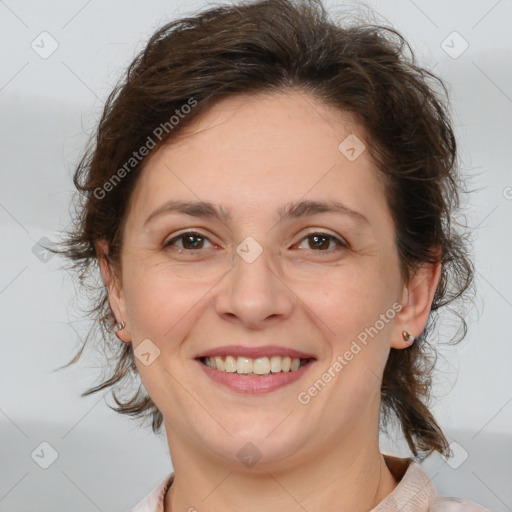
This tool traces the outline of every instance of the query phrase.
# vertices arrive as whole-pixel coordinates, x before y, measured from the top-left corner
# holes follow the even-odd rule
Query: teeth
[[[295,358],[276,356],[253,359],[245,357],[234,357],[229,355],[223,358],[222,356],[208,357],[204,358],[206,365],[214,369],[231,373],[259,375],[266,375],[273,373],[296,371],[302,366],[300,358]],[[302,360],[304,365],[307,360]]]
[[[224,371],[232,373],[237,371],[237,366],[235,358],[231,356],[227,356],[224,363],[225,367]],[[208,357],[209,358],[206,358],[207,363],[210,363],[212,358]]]
[[[236,363],[237,373],[247,374],[248,373],[252,373],[253,367],[252,360],[248,358],[242,357],[238,357]]]
[[[252,373],[254,373],[260,375],[266,375],[270,373],[271,371],[271,366],[268,357],[264,357],[262,358],[258,358],[252,361]]]
[[[276,373],[281,372],[282,368],[281,366],[281,362],[282,358],[278,356],[272,356],[270,360],[270,370],[272,373]]]
[[[224,371],[225,369],[225,364],[222,358],[218,356],[217,356],[213,358],[213,359],[215,363],[215,366],[212,366],[212,367],[217,369],[218,370]],[[212,359],[212,358],[208,358],[211,359]]]

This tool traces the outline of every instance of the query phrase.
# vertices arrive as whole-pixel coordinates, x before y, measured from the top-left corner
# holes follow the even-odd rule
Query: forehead
[[[144,213],[169,199],[207,200],[221,204],[228,209],[251,208],[254,212],[262,208],[278,209],[282,204],[302,198],[314,200],[323,199],[342,200],[349,207],[361,210],[373,207],[376,215],[387,214],[382,183],[368,151],[363,150],[356,159],[347,158],[345,141],[359,141],[358,153],[365,142],[365,134],[352,116],[328,106],[306,93],[295,92],[284,94],[265,94],[237,96],[221,100],[199,116],[173,140],[154,153],[144,167],[133,198],[137,211]]]
[[[347,112],[342,112],[327,105],[308,93],[297,91],[290,91],[286,93],[264,93],[239,95],[222,99],[200,115],[188,126],[179,133],[179,139],[173,145],[177,147],[190,144],[192,136],[196,144],[207,144],[209,151],[217,152],[226,150],[228,145],[231,155],[237,154],[244,159],[247,151],[257,151],[262,159],[261,149],[275,150],[279,149],[284,157],[290,158],[289,151],[313,154],[316,149],[326,149],[327,144],[337,149],[340,138],[352,133],[364,138],[363,131],[352,114]],[[308,141],[302,147],[298,144]]]

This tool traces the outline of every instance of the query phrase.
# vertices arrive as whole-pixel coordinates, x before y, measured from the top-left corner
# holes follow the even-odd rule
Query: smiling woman
[[[120,338],[110,377],[83,395],[116,386],[120,390],[133,378],[140,379],[138,392],[127,401],[114,395],[118,412],[150,420],[155,433],[164,425],[174,470],[134,511],[233,510],[413,511],[486,510],[465,499],[441,498],[418,463],[434,451],[449,455],[448,442],[428,407],[435,349],[428,341],[441,307],[467,295],[474,272],[463,237],[451,224],[462,189],[456,166],[456,143],[442,98],[443,82],[417,65],[407,44],[395,30],[373,25],[340,25],[331,20],[319,1],[270,0],[216,8],[170,23],[157,31],[129,68],[125,78],[109,96],[94,143],[76,169],[75,184],[80,193],[76,226],[63,247],[84,284],[100,270],[103,281],[93,312],[104,339]],[[386,425],[394,413],[414,457],[402,459],[383,454],[379,448],[379,424]],[[70,364],[76,362],[97,333],[94,329]]]

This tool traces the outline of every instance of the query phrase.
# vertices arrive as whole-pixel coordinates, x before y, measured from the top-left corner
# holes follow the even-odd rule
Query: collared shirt
[[[439,496],[430,479],[419,464],[411,458],[399,458],[388,455],[383,455],[390,470],[399,482],[395,489],[374,508],[369,512],[492,512],[467,499],[446,497]],[[164,512],[164,496],[174,480],[174,473],[171,473],[129,512]]]

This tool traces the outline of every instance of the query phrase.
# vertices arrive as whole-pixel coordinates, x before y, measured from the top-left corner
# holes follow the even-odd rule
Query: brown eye
[[[308,240],[308,248],[314,251],[325,252],[336,247],[347,247],[347,244],[332,235],[325,233],[311,233],[303,239],[303,241]],[[333,242],[335,247],[330,246]]]
[[[321,235],[312,235],[307,238],[310,240],[310,248],[315,249],[328,249],[331,241],[329,237]]]
[[[173,246],[180,250],[196,250],[204,248],[204,242],[209,240],[204,236],[199,233],[193,232],[185,232],[173,238],[166,243],[165,243],[164,247]],[[176,246],[175,244],[178,240],[179,243],[181,240],[181,245]]]

